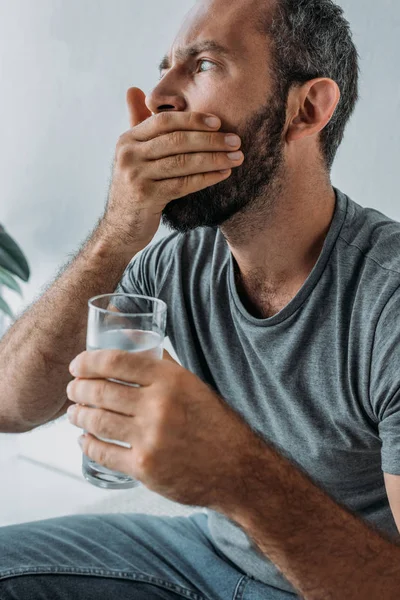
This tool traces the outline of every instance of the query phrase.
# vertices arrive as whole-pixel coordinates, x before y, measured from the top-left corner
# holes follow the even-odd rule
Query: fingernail
[[[220,120],[216,117],[206,117],[205,120],[204,120],[207,126],[214,128],[218,127],[220,124]]]
[[[225,140],[226,144],[233,147],[237,146],[240,142],[240,140],[239,136],[230,134],[232,135],[229,135],[225,136]]]
[[[69,370],[72,375],[76,375],[77,371],[78,362],[77,359],[75,359],[70,363],[69,368]]]
[[[240,151],[235,152],[227,153],[228,158],[232,160],[238,160],[242,158],[242,152]]]
[[[82,434],[79,438],[78,436],[78,440],[77,440],[80,447],[82,450],[83,446],[84,437]]]

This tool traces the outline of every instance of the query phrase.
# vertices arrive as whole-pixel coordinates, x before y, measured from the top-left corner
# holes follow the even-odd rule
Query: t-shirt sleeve
[[[388,474],[400,475],[400,288],[397,288],[385,306],[377,323],[371,361],[370,395],[374,413],[378,423],[379,433],[382,443],[382,470]]]
[[[124,293],[144,295],[149,296],[153,296],[154,280],[155,275],[154,266],[150,261],[146,261],[146,256],[148,257],[149,253],[146,248],[140,252],[131,260],[115,290],[115,293]]]
[[[133,258],[127,267],[114,293],[122,293],[135,294],[154,297],[158,298],[160,294],[169,272],[175,253],[177,243],[179,243],[180,234],[173,233],[156,242],[150,244]]]

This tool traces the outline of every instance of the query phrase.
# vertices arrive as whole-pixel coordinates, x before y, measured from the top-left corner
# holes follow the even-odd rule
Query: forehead
[[[171,52],[181,48],[185,48],[203,40],[214,40],[233,51],[244,56],[253,52],[255,48],[265,47],[266,39],[257,29],[257,19],[260,14],[260,8],[265,12],[270,4],[270,0],[199,0],[186,16],[175,38],[171,48]]]

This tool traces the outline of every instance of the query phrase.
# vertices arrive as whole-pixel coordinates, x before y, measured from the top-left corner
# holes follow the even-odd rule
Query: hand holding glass
[[[87,351],[103,349],[117,349],[135,353],[139,352],[157,359],[162,359],[166,323],[167,305],[160,299],[137,295],[122,294],[109,294],[95,297],[89,300],[89,310],[87,334]],[[120,472],[111,470],[99,464],[83,455],[82,471],[85,478],[96,486],[109,489],[120,489],[136,487],[140,482]],[[115,440],[99,438],[107,442],[130,448],[129,444]],[[109,379],[116,383],[133,387],[140,387],[136,384],[131,384],[115,379]]]

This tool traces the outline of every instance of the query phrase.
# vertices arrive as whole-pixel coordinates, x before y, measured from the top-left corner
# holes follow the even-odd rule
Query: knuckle
[[[128,135],[125,131],[125,133],[121,135],[118,139],[116,146],[116,154],[117,156],[132,143],[132,139],[128,137]]]
[[[117,141],[116,146],[117,151],[119,150],[125,145],[126,141],[126,132],[124,132],[124,133],[120,135]]]
[[[219,166],[220,165],[222,156],[221,153],[215,152],[213,152],[212,155],[212,163],[217,166]]]
[[[179,154],[172,157],[172,159],[173,167],[180,170],[185,168],[185,167],[187,163],[187,158],[185,154]]]
[[[102,405],[106,387],[106,382],[107,381],[103,380],[95,383],[93,387],[93,396],[92,401],[97,405]]]
[[[149,161],[156,160],[162,150],[163,143],[160,138],[155,138],[145,142],[138,143],[136,147],[136,152],[139,157],[142,161]]]
[[[207,132],[206,135],[206,141],[209,147],[214,147],[218,144],[218,140],[216,136],[213,132]]]
[[[118,154],[118,161],[121,167],[122,168],[126,168],[132,165],[135,155],[134,150],[130,147],[124,146],[126,147],[122,148]]]
[[[90,424],[93,431],[96,432],[104,431],[103,424],[103,416],[101,412],[95,409],[90,409],[92,412],[90,420],[91,422]]]
[[[125,177],[128,183],[132,184],[132,183],[136,181],[136,179],[140,179],[140,177],[143,173],[143,166],[139,163],[135,161],[132,160],[129,164],[124,165],[125,169]]]
[[[101,437],[110,439],[113,437],[112,428],[110,425],[107,414],[104,410],[97,410],[93,417],[92,425],[94,434]]]
[[[174,180],[174,190],[179,194],[183,192],[188,188],[189,184],[189,176],[185,176],[183,177],[179,177]]]
[[[170,134],[169,139],[170,144],[174,146],[179,147],[183,145],[186,137],[184,132],[182,131],[175,131]]]

